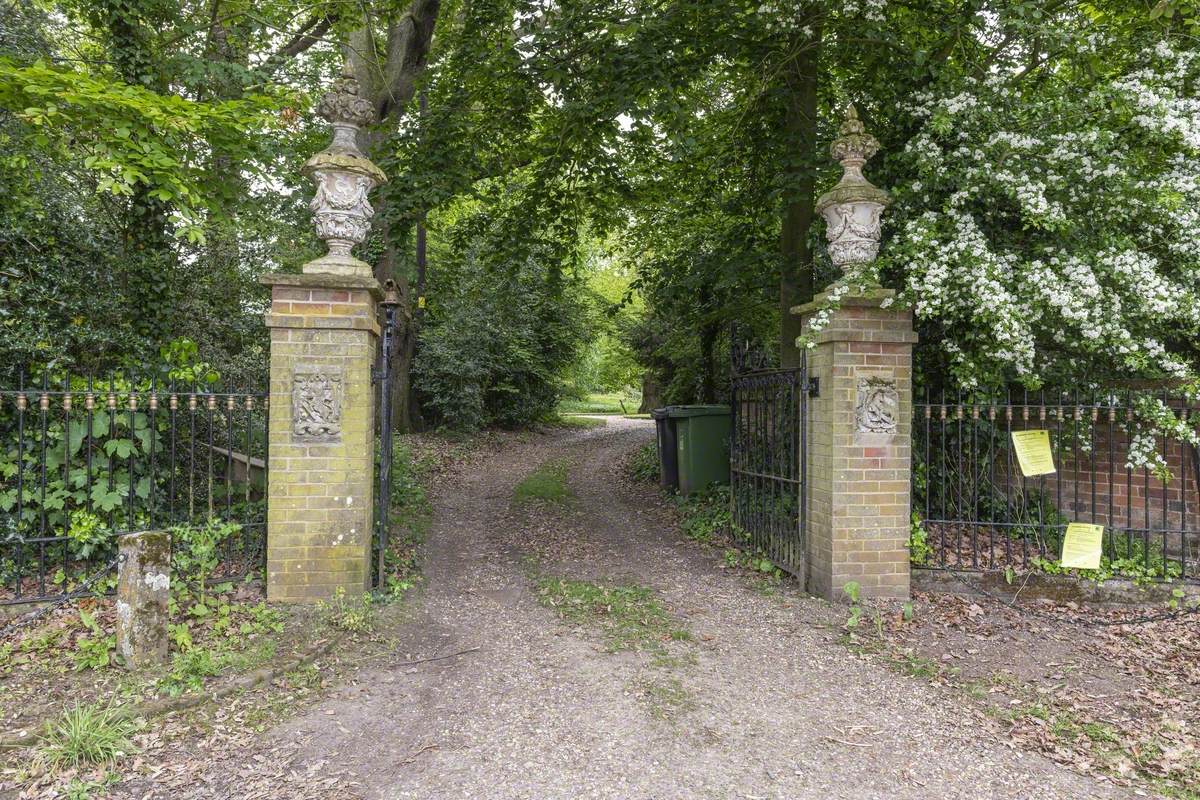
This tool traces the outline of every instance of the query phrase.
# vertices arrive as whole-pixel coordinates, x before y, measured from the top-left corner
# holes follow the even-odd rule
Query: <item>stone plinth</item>
[[[118,653],[126,666],[133,669],[166,662],[168,654],[168,609],[170,577],[170,537],[165,531],[145,531],[120,537],[116,607],[117,613],[116,640]]]
[[[909,597],[909,552],[912,383],[912,348],[916,340],[910,310],[880,307],[894,292],[878,289],[863,296],[845,297],[807,355],[809,376],[819,380],[819,395],[809,401],[811,432],[808,445],[809,514],[807,523],[808,591],[830,600],[844,599],[843,586],[852,580],[859,584],[864,597]],[[807,322],[827,298],[821,294],[812,303],[792,309]]]
[[[323,274],[272,274],[261,280],[272,288],[272,305],[265,321],[271,332],[267,544],[267,600],[282,602],[312,602],[329,598],[340,588],[353,597],[369,588],[373,513],[374,394],[371,377],[379,333],[375,307],[382,294],[374,278]]]

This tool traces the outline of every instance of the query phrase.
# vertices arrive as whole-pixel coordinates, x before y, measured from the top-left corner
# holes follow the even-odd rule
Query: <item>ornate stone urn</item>
[[[366,238],[374,211],[368,200],[369,190],[386,182],[385,174],[358,149],[357,132],[375,118],[373,103],[360,95],[360,87],[348,68],[319,102],[317,112],[333,126],[333,141],[330,146],[311,157],[302,168],[302,173],[312,177],[316,185],[316,193],[309,206],[314,215],[317,235],[329,245],[327,254],[303,265],[302,272],[371,277],[371,266],[351,255],[352,248]]]
[[[887,192],[871,184],[862,174],[862,168],[866,161],[879,150],[879,142],[867,132],[851,104],[840,128],[840,136],[831,143],[831,155],[843,165],[844,173],[839,182],[833,189],[818,198],[816,209],[826,220],[828,248],[833,264],[844,270],[850,265],[871,262],[876,258],[879,248],[882,211],[892,201]]]

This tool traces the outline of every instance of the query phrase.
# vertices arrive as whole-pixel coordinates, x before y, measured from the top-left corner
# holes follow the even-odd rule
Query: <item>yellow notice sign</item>
[[[418,296],[418,308],[423,309],[426,307],[426,301],[424,296]]]
[[[1060,565],[1065,568],[1098,569],[1100,565],[1104,526],[1073,522],[1068,525],[1064,538]]]
[[[1027,477],[1056,473],[1055,467],[1049,441],[1048,430],[1037,430],[1015,431],[1011,434],[1015,452],[1023,475]]]

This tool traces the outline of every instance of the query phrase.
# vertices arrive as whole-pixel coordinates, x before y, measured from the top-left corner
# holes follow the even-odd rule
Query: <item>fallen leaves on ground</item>
[[[964,689],[982,702],[986,713],[1011,741],[1075,769],[1121,783],[1135,783],[1189,797],[1200,796],[1200,617],[1193,613],[1155,622],[1137,622],[1138,618],[1164,610],[1129,607],[1088,607],[1073,603],[1031,602],[1016,611],[989,599],[937,593],[916,594],[914,620],[906,623],[898,612],[888,616],[887,652],[901,671],[917,671],[913,664],[936,664],[934,680]]]

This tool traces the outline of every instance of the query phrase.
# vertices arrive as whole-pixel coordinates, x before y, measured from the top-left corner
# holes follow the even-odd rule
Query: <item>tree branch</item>
[[[336,12],[309,19],[294,36],[291,40],[270,57],[268,61],[276,59],[286,60],[298,56],[318,41],[328,32],[336,20]]]
[[[278,50],[267,58],[256,70],[259,74],[269,77],[285,63],[300,55],[319,41],[332,27],[337,20],[337,10],[311,16],[288,41]]]

